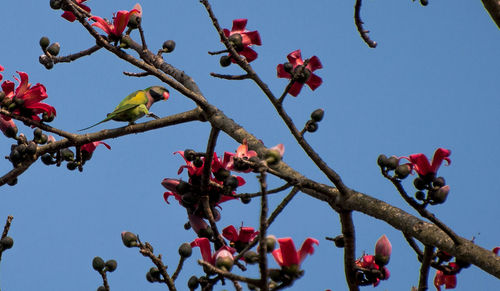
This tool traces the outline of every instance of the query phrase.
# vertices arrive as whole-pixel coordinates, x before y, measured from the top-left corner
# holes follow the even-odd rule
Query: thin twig
[[[103,281],[103,285],[106,291],[110,291],[110,287],[108,283],[106,271],[103,269],[99,271],[99,273],[101,276]]]
[[[209,74],[214,77],[229,80],[243,80],[248,79],[251,77],[247,74],[241,75],[230,75],[220,74],[212,72],[212,73]]]
[[[299,191],[299,187],[294,187],[290,192],[275,209],[271,214],[267,220],[266,222],[266,226],[268,227],[273,223],[276,218],[284,209]]]
[[[424,248],[424,252],[421,266],[420,271],[420,275],[419,282],[418,291],[426,291],[428,288],[428,278],[431,262],[434,256],[434,247],[432,246],[427,246],[427,244]]]
[[[2,239],[6,237],[10,229],[11,223],[13,219],[13,216],[11,215],[10,214],[7,218],[3,231],[2,235],[0,239]],[[0,251],[0,261],[3,253],[3,252],[4,251]]]
[[[166,284],[170,291],[175,291],[176,289],[175,284],[173,280],[168,274],[166,270],[167,270],[167,268],[163,263],[161,255],[155,256],[151,250],[151,248],[147,247],[148,243],[142,243],[138,238],[138,243],[139,251],[143,256],[148,257],[150,258],[152,262],[156,265],[160,273],[163,277],[165,279],[160,282],[164,282]]]
[[[136,77],[145,77],[151,75],[151,73],[147,72],[133,73],[135,72],[125,72],[124,70],[123,74],[127,76]]]
[[[235,280],[241,282],[249,283],[254,285],[258,285],[260,284],[260,280],[259,279],[255,279],[249,278],[234,274],[230,272],[225,271],[218,268],[217,268],[209,263],[202,260],[198,260],[198,264],[199,264],[205,267],[208,271],[219,274],[220,275],[231,280]]]
[[[172,274],[172,279],[174,282],[177,278],[181,270],[182,270],[183,264],[186,258],[184,256],[180,256],[179,262],[177,267],[173,275]]]
[[[266,234],[268,225],[267,224],[267,216],[268,208],[266,191],[267,189],[267,183],[266,179],[267,175],[265,169],[261,169],[259,179],[259,184],[260,182],[262,196],[261,197],[260,225],[259,232],[259,268],[261,277],[260,290],[265,291],[269,290],[267,282],[268,281],[267,258],[267,253]]]
[[[294,186],[292,184],[287,182],[286,184],[277,188],[266,191],[266,195],[278,193],[291,187],[292,186]],[[263,196],[261,192],[257,192],[255,193],[245,193],[235,194],[234,197],[239,198],[250,198]]]
[[[339,215],[342,228],[342,233],[344,237],[344,243],[345,241],[344,250],[344,262],[345,274],[348,285],[350,291],[358,291],[359,289],[356,279],[355,270],[355,230],[354,225],[352,219],[352,211],[340,211]]]
[[[355,24],[360,35],[365,43],[371,48],[375,48],[377,45],[376,41],[371,40],[369,36],[368,35],[369,31],[364,29],[363,25],[364,23],[361,18],[360,13],[362,4],[362,0],[356,0],[355,7],[355,15],[354,13]]]
[[[78,59],[82,57],[90,55],[95,52],[102,48],[98,45],[95,45],[85,50],[81,51],[77,53],[71,54],[70,55],[57,57],[51,56],[51,60],[52,60],[54,64],[61,63],[68,63]]]
[[[404,236],[406,240],[410,246],[415,252],[419,261],[423,261],[422,260],[424,254],[423,253],[413,238],[414,237],[409,236],[405,234],[404,235]]]

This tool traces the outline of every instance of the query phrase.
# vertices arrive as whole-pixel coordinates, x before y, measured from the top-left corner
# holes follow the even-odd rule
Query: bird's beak
[[[170,96],[169,92],[165,91],[163,94],[164,100],[168,100],[169,96]]]

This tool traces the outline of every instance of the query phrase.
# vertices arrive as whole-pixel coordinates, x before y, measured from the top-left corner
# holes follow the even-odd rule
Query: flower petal
[[[284,69],[284,65],[282,64],[278,64],[277,69],[277,77],[280,78],[284,78],[291,79],[291,74],[285,71]]]
[[[235,33],[244,32],[245,30],[246,25],[248,20],[246,19],[236,19],[234,20],[233,21],[233,25],[231,31],[233,33]]]
[[[299,263],[300,265],[308,254],[313,254],[314,252],[314,244],[319,245],[319,241],[313,238],[307,238],[303,243],[300,249],[298,254],[299,256]]]
[[[288,91],[289,94],[295,97],[297,97],[301,90],[303,86],[303,83],[298,82],[294,82],[291,87]]]
[[[307,68],[312,72],[313,72],[318,69],[321,69],[322,67],[322,65],[318,57],[314,56],[310,58],[307,66],[305,67]]]
[[[299,265],[300,263],[299,255],[296,250],[293,240],[290,238],[279,238],[278,241],[280,245],[280,249],[282,260],[282,266],[284,266]]]
[[[253,45],[262,45],[262,44],[259,32],[257,31],[251,31],[247,32],[241,33],[242,39],[242,44],[246,46]]]
[[[203,260],[210,263],[210,264],[214,264],[215,262],[213,258],[212,257],[211,251],[210,242],[207,238],[203,237],[204,238],[198,238],[191,242],[191,247],[199,247]]]
[[[294,68],[299,65],[302,65],[303,63],[303,61],[301,57],[301,51],[299,48],[298,50],[291,52],[287,57],[287,58],[291,64],[292,64]]]
[[[232,225],[230,225],[223,229],[222,234],[228,240],[233,242],[238,241],[238,232],[234,226]]]
[[[307,82],[305,83],[312,89],[310,90],[314,90],[322,84],[322,79],[318,76],[314,74],[311,74],[311,75]]]
[[[96,16],[93,16],[88,19],[92,20],[97,21],[91,25],[100,28],[106,33],[109,35],[110,34],[112,34],[113,30],[113,28],[111,24],[110,24],[104,19],[100,17]]]
[[[447,149],[441,148],[439,148],[435,151],[431,165],[431,172],[436,173],[443,161],[443,160],[447,161],[448,165],[452,162],[451,161],[448,157],[451,155],[451,151]]]

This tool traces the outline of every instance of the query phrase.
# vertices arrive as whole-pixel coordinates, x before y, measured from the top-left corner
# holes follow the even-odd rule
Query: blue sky
[[[371,36],[380,45],[370,50],[359,37],[353,22],[353,1],[254,1],[218,0],[211,4],[222,26],[230,29],[233,18],[248,18],[248,30],[259,30],[264,45],[255,48],[260,57],[251,64],[274,93],[279,95],[287,84],[286,80],[276,78],[276,65],[285,61],[288,53],[301,48],[303,57],[318,56],[325,67],[315,73],[323,78],[323,85],[313,92],[305,87],[298,98],[286,97],[285,107],[298,126],[306,122],[314,108],[324,108],[326,113],[318,131],[306,138],[332,167],[339,172],[348,186],[414,213],[380,174],[375,160],[380,153],[401,156],[421,152],[430,156],[438,146],[452,149],[452,165],[439,170],[452,189],[446,203],[430,208],[436,215],[463,236],[488,249],[499,245],[498,178],[500,127],[498,77],[500,41],[498,31],[479,1],[457,0],[452,4],[432,0],[427,8],[410,1],[365,1],[361,15]],[[82,173],[37,163],[19,178],[18,186],[1,188],[0,222],[10,214],[15,217],[9,234],[15,239],[14,248],[3,254],[0,266],[0,287],[4,290],[93,290],[100,284],[99,275],[90,267],[93,256],[118,260],[118,269],[108,277],[113,290],[167,290],[164,286],[148,283],[144,278],[152,263],[131,249],[121,246],[120,231],[127,230],[137,233],[163,255],[171,273],[176,266],[178,245],[194,240],[194,232],[182,229],[186,219],[185,210],[175,203],[168,205],[162,199],[164,189],[159,183],[166,177],[178,178],[177,169],[184,161],[172,152],[189,148],[204,151],[209,131],[207,123],[192,123],[107,141],[113,149],[98,148]],[[124,76],[122,71],[138,71],[104,50],[69,64],[57,64],[50,72],[38,63],[40,36],[45,35],[61,44],[61,56],[91,47],[95,42],[78,23],[69,23],[47,5],[49,1],[20,0],[2,2],[3,18],[1,29],[0,62],[5,68],[4,79],[11,79],[17,70],[27,72],[32,83],[42,83],[47,87],[48,103],[56,107],[58,114],[52,125],[70,132],[100,121],[124,97],[135,90],[161,84],[152,77],[138,79]],[[208,100],[271,147],[282,142],[287,149],[283,160],[310,178],[327,183],[325,178],[295,143],[263,94],[250,81],[228,81],[211,78],[209,72],[237,74],[242,72],[236,67],[220,68],[219,58],[206,54],[223,48],[201,4],[196,1],[142,1],[145,34],[150,48],[158,49],[165,40],[172,39],[177,42],[176,51],[165,56],[167,61],[193,77]],[[323,204],[300,193],[269,230],[278,237],[291,236],[299,245],[307,236],[321,240],[316,252],[303,263],[305,274],[290,290],[346,290],[342,262],[343,253],[323,238],[340,234],[338,216]],[[394,245],[390,266],[391,278],[379,284],[378,290],[407,290],[418,283],[418,261],[401,234],[383,222],[356,213],[357,256],[373,251],[375,241],[385,233]],[[258,226],[258,203],[256,199],[247,206],[234,201],[223,204],[221,228],[230,224]],[[499,280],[473,266],[459,274],[457,290],[492,290],[500,288]],[[171,89],[170,100],[153,105],[152,111],[159,116],[165,116],[193,108],[193,103]],[[94,15],[110,18],[114,11],[131,9],[136,1],[89,1]],[[196,249],[178,281],[180,291],[191,274],[203,274],[196,262],[200,253]],[[222,133],[216,149],[218,153],[235,150],[239,145]],[[258,186],[253,174],[246,174],[247,185],[239,191],[256,192]],[[12,141],[0,137],[0,151],[7,156]],[[124,123],[111,122],[98,126],[95,130],[118,127]],[[271,209],[281,201],[283,194],[270,197]],[[5,159],[0,165],[2,175],[12,168]],[[32,130],[19,124],[20,131],[32,138]],[[281,185],[278,180],[271,179],[270,185]]]

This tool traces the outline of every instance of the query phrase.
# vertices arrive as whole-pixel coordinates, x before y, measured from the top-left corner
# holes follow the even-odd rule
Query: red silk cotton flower
[[[319,59],[315,56],[312,57],[303,62],[301,55],[301,50],[297,50],[290,53],[287,57],[289,62],[284,64],[279,64],[277,67],[277,76],[280,78],[285,78],[289,79],[293,82],[288,92],[291,95],[295,97],[299,94],[304,84],[306,84],[313,90],[319,87],[322,83],[322,79],[318,76],[312,73],[316,70],[322,68],[322,65]]]
[[[451,151],[447,149],[442,148],[438,148],[435,152],[431,164],[428,159],[424,154],[420,153],[411,155],[408,157],[402,157],[405,159],[409,160],[413,169],[422,177],[429,175],[435,176],[437,172],[443,161],[446,161],[449,165],[452,161],[448,157],[451,155]]]
[[[19,82],[19,86],[16,89],[14,83],[10,81],[4,81],[1,86],[5,94],[5,98],[11,99],[13,103],[11,104],[16,104],[11,111],[12,113],[30,118],[35,121],[42,121],[38,114],[43,114],[43,119],[48,122],[53,120],[56,115],[56,111],[55,108],[45,103],[39,102],[49,97],[46,93],[46,89],[43,84],[38,83],[32,87],[28,80],[28,75],[24,72],[18,72],[20,79],[14,78]]]
[[[307,255],[314,253],[314,244],[319,245],[319,241],[313,238],[307,238],[303,243],[300,249],[297,251],[294,244],[293,240],[290,238],[279,238],[278,241],[280,245],[280,248],[273,251],[272,254],[278,264],[283,267],[291,268],[295,268],[299,269],[301,264]]]
[[[106,20],[100,17],[96,16],[90,17],[90,19],[96,21],[92,26],[98,27],[108,34],[111,38],[116,39],[120,39],[122,34],[126,27],[129,21],[131,15],[135,13],[141,15],[142,11],[136,8],[135,8],[130,11],[123,10],[116,12],[113,17],[113,24],[110,23]],[[137,5],[134,7],[138,7]]]
[[[245,57],[247,62],[249,63],[256,59],[258,55],[254,50],[248,47],[254,45],[262,45],[260,35],[258,31],[248,31],[245,29],[248,19],[234,19],[231,31],[224,29],[223,31],[225,35],[229,40],[232,44],[236,51],[241,55]],[[234,60],[231,61],[234,62]]]
[[[76,16],[71,12],[70,11],[66,11],[60,16],[71,22],[73,22],[76,20]],[[75,4],[79,6],[79,7],[87,12],[91,13],[91,9],[87,6],[81,3],[85,2],[87,0],[75,0]]]

